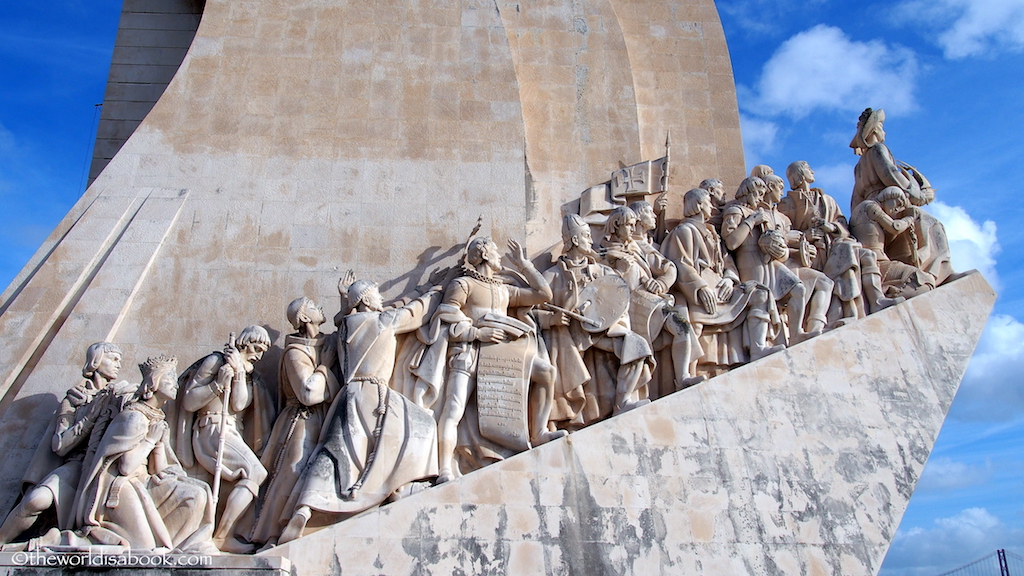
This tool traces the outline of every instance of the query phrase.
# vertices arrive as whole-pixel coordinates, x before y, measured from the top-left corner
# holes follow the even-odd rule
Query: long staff
[[[221,480],[221,476],[223,469],[223,458],[225,449],[227,432],[226,422],[228,415],[231,387],[232,377],[224,388],[220,416],[220,425],[218,446],[216,456],[214,473],[214,481],[212,493],[213,507],[215,510],[218,503]],[[233,331],[229,335],[229,340],[225,348],[226,352],[235,348],[235,335]],[[236,371],[238,367],[232,366]]]

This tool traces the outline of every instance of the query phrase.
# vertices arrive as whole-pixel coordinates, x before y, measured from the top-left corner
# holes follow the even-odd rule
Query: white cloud
[[[998,422],[1019,418],[1024,411],[1024,351],[1024,324],[1009,315],[994,314],[990,318],[969,365],[949,417],[961,420]]]
[[[944,226],[948,237],[953,268],[958,271],[979,270],[996,290],[1000,289],[996,266],[995,255],[1001,250],[997,237],[997,228],[995,222],[988,220],[978,225],[962,207],[947,205],[941,202],[934,202],[926,207],[926,210],[940,220]]]
[[[1024,531],[1004,525],[1001,520],[983,508],[969,508],[952,517],[935,519],[933,527],[926,529],[917,527],[897,532],[879,576],[929,576],[955,568],[995,552],[999,548],[1019,549],[1019,543],[1024,541]]]
[[[917,486],[917,490],[930,491],[928,490],[946,491],[960,489],[983,484],[987,482],[992,474],[991,466],[973,466],[963,462],[955,461],[947,457],[940,457],[929,460]]]
[[[745,156],[747,159],[756,158],[767,154],[774,148],[778,127],[775,123],[740,114],[740,122]]]
[[[1019,51],[1024,49],[1024,0],[910,0],[899,5],[897,11],[904,21],[919,22],[930,26],[936,36],[935,41],[944,51],[946,58],[960,59],[965,57],[991,55],[1003,51]]]
[[[885,108],[890,114],[900,114],[916,108],[914,94],[918,69],[916,57],[910,50],[875,40],[866,42],[852,41],[840,28],[818,25],[785,41],[765,64],[756,88],[757,95],[747,112],[763,116],[785,115],[795,118],[801,118],[816,110],[858,112],[868,106]]]

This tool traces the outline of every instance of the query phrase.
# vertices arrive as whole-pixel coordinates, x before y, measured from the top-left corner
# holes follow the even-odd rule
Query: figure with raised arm
[[[300,479],[292,498],[293,517],[279,539],[282,544],[299,537],[314,514],[319,515],[318,524],[333,523],[379,504],[413,481],[431,479],[437,475],[437,432],[433,415],[388,386],[395,369],[398,336],[418,329],[430,319],[441,299],[441,285],[419,287],[420,296],[398,307],[385,307],[377,284],[368,280],[356,280],[351,270],[340,285],[346,288],[346,309],[339,323],[337,350],[339,371],[344,385],[335,400],[318,446]]]
[[[480,348],[528,336],[531,328],[508,316],[510,308],[538,305],[552,300],[551,288],[527,257],[524,248],[514,240],[509,241],[509,259],[526,280],[527,287],[512,286],[496,276],[502,270],[501,256],[495,243],[488,237],[477,237],[468,243],[463,275],[449,283],[436,315],[448,325],[449,351],[449,371],[439,422],[439,483],[452,480],[459,471],[454,464],[454,457],[459,438],[458,429],[475,388]],[[529,385],[529,443],[536,446],[565,435],[564,431],[549,431],[547,427],[554,395],[554,369],[544,357],[533,354],[527,370]]]

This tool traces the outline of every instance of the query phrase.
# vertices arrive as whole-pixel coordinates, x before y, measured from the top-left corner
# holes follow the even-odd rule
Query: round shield
[[[596,333],[605,331],[621,317],[625,314],[629,306],[630,292],[627,284],[624,279],[614,274],[610,274],[597,278],[581,291],[577,309],[588,321],[581,323],[584,329],[589,332]]]

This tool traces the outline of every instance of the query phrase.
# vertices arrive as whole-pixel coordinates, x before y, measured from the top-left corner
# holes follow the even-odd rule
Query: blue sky
[[[929,209],[946,223],[957,269],[979,268],[1000,293],[997,306],[880,574],[888,576],[936,575],[1004,547],[1024,553],[1024,268],[1019,247],[1024,240],[1024,182],[1019,175],[1024,165],[1024,73],[1024,0],[899,0],[884,3],[813,0],[718,0],[738,87],[748,167],[763,162],[782,172],[793,160],[808,160],[818,175],[818,184],[847,207],[856,158],[848,147],[860,111],[867,106],[886,109],[888,144],[896,157],[918,167],[937,189],[938,202]],[[97,103],[101,103],[120,10],[120,0],[55,0],[51,2],[5,2],[0,5],[0,203],[8,221],[0,230],[0,285],[6,286],[83,191]]]

